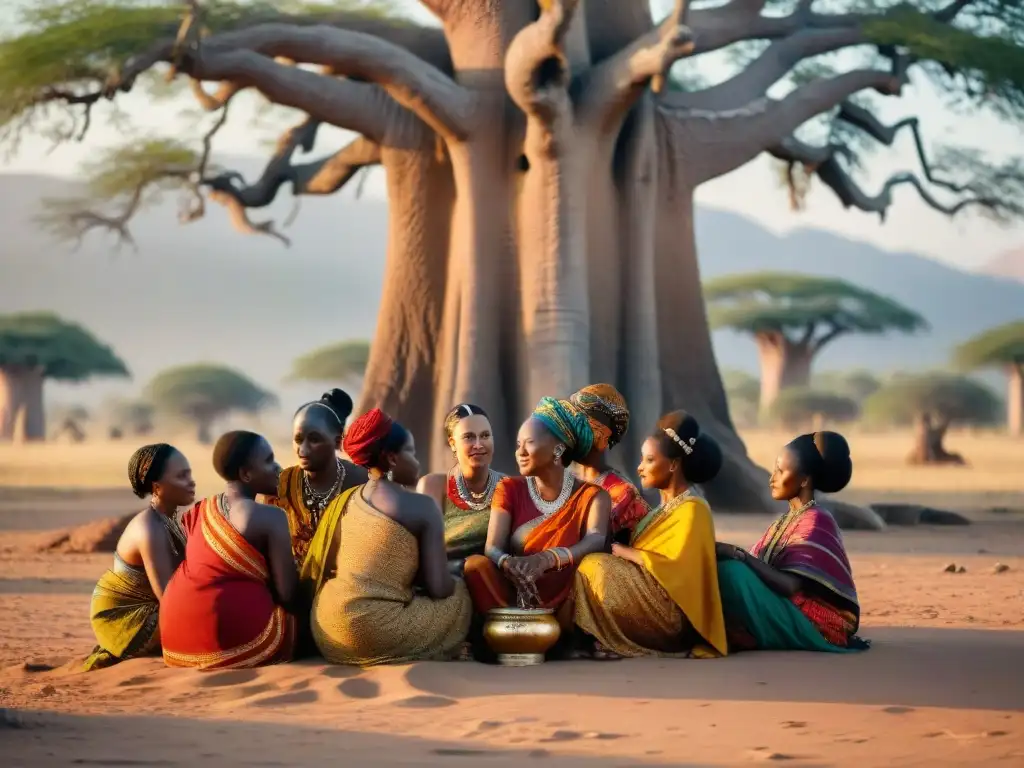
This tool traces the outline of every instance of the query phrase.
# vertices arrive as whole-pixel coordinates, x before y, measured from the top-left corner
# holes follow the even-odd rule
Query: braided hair
[[[128,473],[130,484],[135,495],[140,498],[144,498],[153,492],[153,484],[159,481],[169,458],[177,451],[174,447],[165,443],[157,443],[143,446],[135,451],[130,458],[128,466]]]

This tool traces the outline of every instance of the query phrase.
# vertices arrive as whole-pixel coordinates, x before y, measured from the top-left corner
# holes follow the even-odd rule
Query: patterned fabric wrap
[[[583,412],[567,400],[544,397],[539,402],[533,412],[532,416],[543,423],[568,450],[569,458],[575,461],[588,455],[594,444],[594,434],[589,420]]]
[[[851,568],[839,528],[834,519],[824,508],[813,505],[804,510],[788,512],[775,521],[751,550],[751,554],[779,570],[797,575],[823,587],[823,595],[834,595],[842,600],[817,599],[806,595],[799,606],[817,626],[823,610],[839,615],[830,617],[820,628],[835,626],[837,621],[848,626],[848,637],[855,633],[859,624],[859,603]]]
[[[585,413],[594,433],[594,446],[601,450],[610,449],[620,442],[628,430],[630,421],[630,414],[625,400],[619,391],[609,384],[594,384],[580,390],[570,397],[570,403]],[[596,416],[603,416],[612,423],[610,427]]]
[[[154,594],[145,571],[126,564],[115,554],[115,565],[102,575],[93,592],[90,610],[91,625],[97,640],[97,645],[84,664],[84,671],[105,668],[129,658],[148,655],[159,651],[159,602]]]
[[[160,630],[166,666],[195,668],[206,670],[247,668],[287,661],[292,658],[297,630],[295,618],[274,602],[269,586],[270,572],[263,554],[246,541],[225,517],[220,507],[220,496],[200,501],[183,520],[188,536],[185,560],[172,578],[164,594],[160,612]]]
[[[622,531],[631,531],[641,519],[651,511],[650,507],[633,484],[613,471],[609,471],[599,480],[598,485],[608,492],[612,500],[611,523],[611,532],[613,536]]]
[[[303,473],[301,467],[293,466],[283,470],[279,480],[278,495],[273,497],[265,497],[262,502],[282,509],[287,518],[291,537],[293,553],[297,567],[301,568],[309,549],[311,541],[316,533],[311,512],[306,508],[303,498]],[[320,518],[324,519],[332,514],[333,508],[339,505],[341,494],[337,494],[331,501]]]
[[[459,493],[455,473],[450,471],[446,484],[446,492],[443,508],[446,547],[449,560],[463,559],[471,555],[483,553],[490,519],[490,508],[475,510],[468,506]]]

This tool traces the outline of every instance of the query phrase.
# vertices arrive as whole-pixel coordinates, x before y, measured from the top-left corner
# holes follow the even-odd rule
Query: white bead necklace
[[[562,487],[558,496],[552,501],[545,500],[541,495],[537,486],[536,477],[527,477],[527,486],[531,500],[544,517],[548,517],[559,511],[565,504],[572,492],[575,482],[574,475],[566,469],[563,475]]]
[[[478,494],[471,491],[460,468],[454,469],[456,489],[463,502],[471,509],[478,511],[489,509],[497,483],[498,475],[494,470],[488,470],[488,481],[483,493]]]

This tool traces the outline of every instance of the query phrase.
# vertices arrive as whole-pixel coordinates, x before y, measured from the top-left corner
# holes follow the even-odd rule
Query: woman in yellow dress
[[[477,405],[465,403],[456,406],[450,411],[444,422],[445,433],[456,463],[447,473],[432,473],[420,479],[417,491],[434,499],[444,514],[445,538],[449,567],[455,575],[462,575],[466,557],[483,554],[490,516],[491,503],[497,483],[504,476],[490,468],[494,453],[493,431],[486,412]]]
[[[97,644],[85,663],[86,671],[106,667],[128,658],[160,654],[159,609],[164,590],[184,556],[186,537],[179,520],[178,509],[194,503],[196,487],[188,460],[172,446],[162,443],[143,446],[135,451],[129,461],[128,474],[133,492],[141,499],[150,496],[150,504],[129,522],[117,543],[111,568],[104,573],[95,587],[91,602],[90,617]]]
[[[624,544],[628,542],[633,528],[651,509],[631,480],[613,470],[606,456],[625,436],[629,427],[630,415],[625,399],[611,384],[594,384],[580,390],[570,397],[570,402],[586,415],[594,433],[593,447],[588,455],[577,461],[581,478],[604,489],[611,496],[612,506],[610,522],[611,534],[614,540]]]
[[[419,660],[456,658],[461,652],[472,620],[472,605],[465,584],[448,572],[442,516],[433,500],[405,489],[415,485],[420,473],[412,434],[377,408],[355,420],[345,436],[344,447],[351,460],[368,470],[369,482],[344,492],[340,503],[322,521],[312,542],[300,577],[314,585],[311,623],[313,640],[328,662],[363,666]]]
[[[366,482],[367,474],[364,469],[340,458],[338,454],[342,446],[344,424],[353,410],[353,403],[349,395],[341,389],[333,389],[317,400],[305,404],[298,409],[293,420],[293,443],[299,463],[282,471],[276,496],[264,498],[265,503],[281,508],[287,516],[292,539],[292,547],[297,567],[301,568],[318,525],[331,506],[337,504],[343,491]]]
[[[601,659],[647,655],[710,658],[727,655],[726,631],[718,585],[714,526],[710,507],[694,486],[712,480],[722,465],[721,448],[708,436],[702,434],[695,418],[679,410],[662,417],[655,432],[644,442],[638,473],[645,488],[659,489],[662,504],[644,517],[634,528],[630,545],[612,544],[612,554],[594,554],[583,559],[576,573],[574,619],[577,627],[593,640],[592,656]]]

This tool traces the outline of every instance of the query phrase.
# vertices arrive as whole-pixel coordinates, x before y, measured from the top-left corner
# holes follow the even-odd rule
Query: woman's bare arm
[[[440,512],[433,503],[417,494],[410,494],[403,501],[408,503],[413,513],[411,517],[417,521],[420,564],[420,575],[428,595],[435,599],[445,599],[454,593],[455,583],[448,567],[446,547],[444,537],[444,524]]]
[[[162,599],[163,594],[179,563],[173,552],[170,537],[164,525],[155,517],[155,513],[144,513],[139,529],[139,552],[151,587],[158,601]]]
[[[791,597],[802,589],[803,583],[801,577],[776,569],[759,558],[752,556],[744,550],[737,548],[738,558],[741,562],[745,562],[771,590],[784,597]]]
[[[611,508],[611,500],[609,494],[602,490],[591,501],[587,522],[586,533],[576,545],[568,548],[573,556],[573,561],[578,564],[587,554],[608,551]]]
[[[496,564],[503,554],[509,554],[512,522],[511,514],[504,509],[492,507],[489,520],[488,532],[485,547],[485,555]]]
[[[263,523],[262,527],[266,531],[268,563],[271,577],[271,584],[276,601],[287,609],[291,607],[297,591],[298,575],[291,544],[291,536],[286,516],[279,508],[259,504],[259,511]]]
[[[446,492],[447,476],[435,473],[423,476],[419,481],[416,487],[416,492],[433,499],[442,513],[444,509],[444,496]]]

